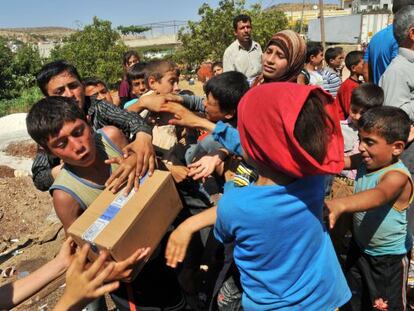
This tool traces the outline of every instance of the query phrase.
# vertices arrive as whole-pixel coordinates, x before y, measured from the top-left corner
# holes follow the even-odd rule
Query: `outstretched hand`
[[[334,199],[332,200],[326,200],[325,203],[325,208],[326,206],[328,212],[329,226],[330,229],[333,229],[337,221],[343,212],[344,210],[344,206],[339,202]]]
[[[113,269],[110,274],[108,274],[105,280],[107,281],[120,280],[124,282],[132,282],[132,275],[134,267],[140,262],[144,260],[148,255],[150,251],[149,247],[146,248],[141,248],[136,250],[131,256],[126,259],[122,261],[116,262]]]
[[[188,167],[190,170],[188,176],[194,178],[192,179],[196,180],[203,178],[206,178],[212,174],[215,170],[217,166],[223,163],[224,162],[220,159],[219,155],[206,155],[197,161],[188,165]]]
[[[185,223],[182,223],[172,232],[169,238],[166,249],[165,253],[166,263],[169,267],[176,268],[178,263],[180,263],[184,260],[186,252],[192,236],[192,232],[186,227]]]
[[[150,175],[151,177],[155,169],[155,161],[156,157],[153,145],[152,144],[152,136],[146,133],[141,132],[136,135],[135,141],[131,143],[122,149],[123,154],[125,159],[133,152],[136,156],[136,164],[135,166],[136,176],[142,178],[148,172],[149,177]]]
[[[127,182],[124,192],[124,195],[128,195],[133,187],[137,192],[139,185],[139,179],[136,173],[136,156],[133,152],[126,158],[119,157],[106,160],[105,161],[106,164],[118,164],[119,166],[111,175],[105,184],[106,188],[114,193],[115,193]]]
[[[203,119],[192,112],[185,107],[180,104],[172,102],[168,102],[170,103],[163,104],[161,107],[160,111],[170,113],[175,117],[169,120],[169,124],[182,126],[194,128],[199,126],[199,123],[200,119]]]
[[[105,262],[108,256],[107,252],[101,252],[95,262],[88,266],[87,265],[87,256],[90,246],[86,243],[76,255],[66,274],[66,286],[64,294],[56,306],[54,310],[63,310],[80,309],[92,300],[112,291],[119,287],[119,282],[117,281],[104,284],[105,279],[111,274],[114,269],[115,265],[113,261],[105,266]]]

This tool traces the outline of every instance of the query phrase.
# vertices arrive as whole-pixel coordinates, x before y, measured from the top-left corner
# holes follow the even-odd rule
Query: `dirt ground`
[[[35,143],[31,141],[26,141],[24,142],[13,142],[7,145],[4,151],[8,155],[18,157],[24,157],[33,159],[36,155],[37,149],[36,143]]]
[[[14,177],[14,170],[1,162],[0,169],[0,272],[7,271],[15,267],[15,273],[9,277],[0,276],[0,286],[24,276],[40,267],[56,255],[64,238],[64,234],[59,221],[54,213],[51,197],[48,193],[38,191],[33,185],[31,177]],[[58,286],[64,283],[63,277],[61,279],[36,295],[14,310],[51,310],[64,290]],[[29,141],[9,144],[4,150],[6,154],[17,157],[33,158],[36,151],[36,145]]]
[[[8,167],[6,162],[0,164],[0,286],[23,277],[32,272],[56,256],[65,237],[61,224],[54,212],[51,196],[46,192],[39,191],[34,187],[31,177],[14,177],[14,169]],[[52,310],[64,291],[64,276],[61,276],[38,293],[12,310],[30,310],[43,311]],[[31,141],[12,143],[2,150],[8,155],[20,158],[29,158],[33,159],[36,152],[36,145]],[[16,273],[8,277],[3,277],[1,274],[4,270],[9,271],[13,267]],[[106,302],[110,311],[114,306],[108,295]]]

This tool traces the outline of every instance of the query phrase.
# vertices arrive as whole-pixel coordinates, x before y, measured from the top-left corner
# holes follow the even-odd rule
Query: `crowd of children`
[[[92,265],[87,264],[87,246],[76,252],[74,242],[69,238],[56,258],[28,277],[0,289],[0,307],[10,308],[67,270],[67,287],[55,310],[77,310],[88,304],[89,310],[104,310],[100,296],[109,292],[119,310],[407,310],[407,281],[412,242],[408,216],[414,193],[411,168],[401,156],[409,150],[414,137],[411,114],[414,106],[414,71],[407,70],[404,77],[394,80],[390,76],[395,67],[414,60],[414,3],[394,0],[394,7],[401,7],[394,19],[394,32],[400,47],[400,55],[384,74],[379,86],[364,79],[364,53],[360,51],[345,52],[340,46],[326,49],[316,43],[306,43],[300,35],[288,29],[273,35],[263,49],[262,69],[258,76],[249,80],[241,72],[225,71],[220,60],[212,64],[212,77],[204,85],[205,97],[200,97],[178,87],[180,71],[172,61],[156,60],[143,63],[135,51],[126,52],[123,61],[125,72],[118,92],[119,98],[112,98],[105,82],[95,78],[81,79],[75,67],[62,60],[44,65],[36,79],[45,97],[33,106],[27,116],[27,130],[40,147],[33,165],[33,179],[37,189],[50,191],[56,213],[66,230],[99,195],[106,187],[115,192],[123,187],[126,194],[134,187],[138,191],[140,179],[157,168],[170,171],[185,207],[150,258],[147,249],[140,249],[124,261],[110,264],[104,251]],[[398,82],[405,93],[401,105],[386,103],[402,97],[389,87]],[[131,280],[132,267],[142,260],[148,261],[136,279]],[[344,63],[350,74],[342,83],[342,72]]]

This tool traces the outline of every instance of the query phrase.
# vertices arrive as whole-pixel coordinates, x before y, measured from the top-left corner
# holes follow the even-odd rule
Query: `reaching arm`
[[[192,234],[206,227],[214,225],[216,218],[216,211],[217,207],[214,206],[198,214],[188,218],[175,229],[171,234],[169,238],[168,243],[166,248],[165,257],[167,261],[167,265],[174,268],[177,267],[177,263],[181,262],[184,260],[187,248],[191,240]]]
[[[33,295],[59,276],[65,272],[67,268],[71,263],[74,251],[73,241],[70,237],[63,244],[59,253],[56,257],[24,278],[11,283],[7,284],[0,288],[0,309],[11,309]]]
[[[144,132],[148,134],[152,133],[151,127],[144,122],[144,119],[137,114],[126,111],[112,104],[105,101],[100,101],[93,104],[95,111],[95,122],[98,123],[98,128],[108,125],[112,125],[118,128],[129,138],[130,135],[134,135],[139,132]]]
[[[195,114],[183,106],[179,104],[175,103],[169,103],[162,106],[161,111],[170,113],[174,114],[174,119],[169,120],[170,124],[178,125],[186,127],[202,129],[203,130],[210,132],[214,129],[215,123],[212,122]]]
[[[329,211],[329,220],[330,226],[332,229],[340,215],[345,212],[359,212],[366,211],[377,208],[383,205],[396,200],[400,198],[404,190],[411,192],[411,185],[408,176],[401,172],[397,171],[392,171],[385,174],[382,179],[375,188],[357,193],[351,196],[325,201],[325,204]],[[408,201],[410,195],[401,198]]]

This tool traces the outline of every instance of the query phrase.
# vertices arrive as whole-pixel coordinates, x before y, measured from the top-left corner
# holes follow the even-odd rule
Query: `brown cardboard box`
[[[140,247],[151,247],[151,253],[155,250],[167,230],[182,208],[182,204],[170,173],[163,171],[156,170],[152,176],[142,180],[138,192],[131,192],[128,197],[123,196],[120,190],[117,195],[105,190],[68,229],[68,233],[72,236],[78,245],[82,245],[88,241],[92,246],[88,256],[92,261],[97,257],[99,250],[107,249],[115,261],[121,261],[127,258]],[[134,276],[140,271],[144,264],[140,264],[135,270]]]

